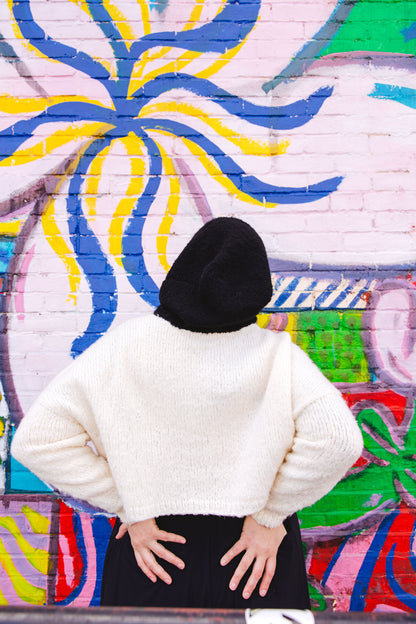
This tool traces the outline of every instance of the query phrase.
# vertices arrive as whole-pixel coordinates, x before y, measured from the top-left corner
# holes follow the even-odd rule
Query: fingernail
[[[185,565],[182,563],[180,563],[179,566],[180,569],[184,569]]]
[[[233,590],[237,589],[236,588],[236,584],[235,583],[231,583],[230,585],[230,589]]]
[[[266,594],[266,590],[262,589],[260,591],[260,595],[263,596],[267,595]]]
[[[222,558],[220,561],[220,565],[222,566],[225,565],[225,562]]]
[[[248,599],[250,595],[248,592],[244,592],[243,594],[243,598],[246,599]]]

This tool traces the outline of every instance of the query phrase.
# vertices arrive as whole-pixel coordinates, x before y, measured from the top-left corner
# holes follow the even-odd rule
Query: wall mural
[[[56,373],[107,331],[130,316],[152,310],[158,300],[158,288],[171,263],[193,232],[213,216],[237,215],[261,232],[270,258],[275,295],[258,322],[273,331],[286,330],[341,390],[362,428],[366,447],[361,458],[330,494],[301,514],[306,559],[314,608],[324,610],[416,611],[416,491],[415,352],[416,174],[416,3],[412,0],[181,0],[0,0],[0,163],[2,179],[0,190],[1,355],[0,446],[2,496],[0,518],[0,604],[51,604],[83,606],[98,604],[103,552],[114,521],[75,501],[56,498],[48,488],[7,453],[13,432],[34,398]]]

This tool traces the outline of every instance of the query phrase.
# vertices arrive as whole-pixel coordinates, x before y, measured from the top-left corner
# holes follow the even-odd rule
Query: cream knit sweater
[[[168,514],[210,514],[241,517],[251,513],[262,525],[276,527],[289,515],[315,502],[331,489],[361,454],[362,439],[358,426],[338,391],[285,333],[275,334],[254,324],[234,332],[206,334],[179,329],[158,317],[150,315],[129,321],[107,334],[80,356],[46,388],[24,418],[12,442],[12,455],[43,480],[65,493],[120,516],[127,523]],[[97,454],[87,445],[93,441]]]

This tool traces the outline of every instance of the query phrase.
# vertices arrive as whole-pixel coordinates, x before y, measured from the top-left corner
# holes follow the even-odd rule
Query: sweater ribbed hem
[[[169,515],[210,515],[240,517],[244,517],[248,515],[253,515],[263,509],[267,501],[263,500],[240,501],[231,503],[228,501],[221,501],[193,500],[192,500],[158,502],[153,505],[139,508],[130,508],[120,514],[120,519],[127,524],[132,524],[146,519]],[[275,526],[281,523],[277,522]]]

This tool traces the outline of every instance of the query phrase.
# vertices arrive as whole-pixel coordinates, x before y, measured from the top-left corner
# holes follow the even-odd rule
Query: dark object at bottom
[[[159,579],[154,584],[143,574],[137,564],[128,534],[119,540],[114,539],[120,525],[119,519],[115,524],[106,554],[103,572],[101,606],[176,607],[237,609],[252,608],[283,608],[310,609],[310,604],[302,545],[298,521],[295,514],[284,521],[287,533],[278,551],[276,572],[265,597],[259,597],[258,586],[248,600],[243,599],[242,592],[250,570],[234,592],[227,587],[240,559],[236,558],[224,567],[220,566],[219,560],[239,538],[244,519],[218,516],[190,516],[159,516],[157,523],[160,529],[182,535],[187,539],[186,544],[163,543],[185,562],[185,570],[180,570],[168,562],[160,560],[161,564],[172,577],[172,584],[168,585]]]

